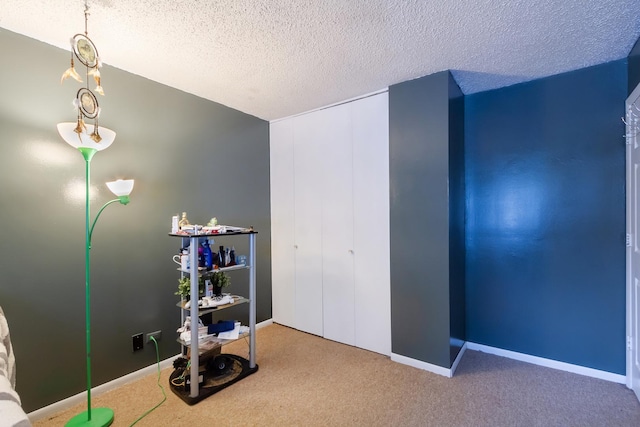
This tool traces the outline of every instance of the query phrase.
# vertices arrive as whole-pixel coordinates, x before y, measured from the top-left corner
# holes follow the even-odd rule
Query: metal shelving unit
[[[215,308],[207,307],[200,309],[197,303],[186,309],[181,301],[176,305],[183,310],[183,313],[189,312],[192,320],[192,325],[197,325],[197,320],[200,316],[245,303],[249,303],[249,361],[234,355],[234,359],[242,365],[242,372],[226,383],[223,381],[218,385],[206,389],[200,388],[198,380],[190,382],[189,390],[179,390],[177,386],[171,385],[172,390],[188,404],[193,404],[257,371],[258,367],[255,360],[256,290],[256,275],[255,270],[256,248],[255,241],[257,232],[251,231],[235,231],[224,233],[176,234],[168,234],[183,239],[182,247],[186,247],[184,239],[188,240],[191,248],[190,255],[190,264],[191,268],[187,271],[179,270],[184,274],[190,274],[190,298],[191,302],[199,300],[199,293],[198,284],[200,275],[209,273],[198,269],[198,249],[199,240],[205,238],[231,238],[235,236],[246,236],[249,240],[249,252],[247,263],[243,266],[234,266],[222,268],[216,271],[228,271],[246,269],[249,273],[249,298],[240,297],[232,304],[222,305]],[[190,327],[191,338],[189,344],[190,350],[190,370],[189,374],[191,379],[198,379],[200,374],[199,345],[198,327]],[[228,344],[237,340],[220,340],[213,348]],[[238,339],[244,339],[248,334],[241,334]],[[183,341],[183,345],[188,346]]]

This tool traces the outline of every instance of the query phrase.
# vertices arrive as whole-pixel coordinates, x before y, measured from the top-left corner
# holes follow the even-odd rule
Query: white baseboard
[[[451,369],[451,376],[453,376],[454,375],[459,363],[463,356],[467,348],[466,342],[464,342],[453,363]]]
[[[87,397],[86,389],[85,391],[29,413],[28,416],[31,422],[37,421],[53,415],[64,410],[86,401]],[[131,382],[142,378],[152,373],[157,371],[157,364],[154,364],[113,380],[104,384],[92,388],[92,397],[95,397]],[[173,360],[182,355],[178,354],[160,362],[160,369],[162,370],[173,365]],[[272,318],[256,324],[256,330],[273,324]]]
[[[621,384],[626,384],[626,376],[609,372],[544,358],[474,343],[466,342],[456,358],[450,369],[436,365],[392,353],[391,360],[400,363],[450,378],[453,376],[462,357],[466,350],[473,350],[508,358],[533,364],[600,379]]]
[[[414,359],[393,353],[392,352],[390,357],[392,361],[410,366],[450,378],[454,375],[456,369],[466,349],[466,344],[464,344],[456,357],[451,368],[445,368],[440,366]]]
[[[273,319],[270,319],[263,321],[256,324],[256,330],[274,324]]]
[[[533,364],[587,376],[617,383],[626,384],[626,376],[609,372],[558,361],[530,355],[474,343],[467,342],[467,349],[472,350],[479,351]]]
[[[29,413],[28,416],[31,422],[37,421],[53,415],[83,402],[87,401],[87,392],[85,391]],[[133,381],[140,379],[157,371],[157,364],[155,363],[146,367],[98,386],[92,388],[92,397],[96,397]],[[181,355],[177,354],[160,362],[160,369],[162,370],[173,365],[173,361]]]

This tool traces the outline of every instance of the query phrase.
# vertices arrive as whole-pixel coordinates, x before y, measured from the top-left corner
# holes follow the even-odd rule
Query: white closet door
[[[316,112],[323,123],[323,155],[321,159],[324,166],[322,189],[322,217],[323,267],[322,272],[324,337],[333,340],[355,346],[355,339],[353,233],[353,162],[351,136],[351,107],[348,103]]]
[[[387,355],[391,353],[390,296],[390,271],[389,250],[390,246],[389,217],[389,153],[388,92],[352,102],[354,215],[355,287],[355,346]]]
[[[272,290],[272,321],[295,328],[295,274],[294,231],[294,181],[293,120],[289,119],[270,124],[270,171],[271,217]]]
[[[294,199],[295,222],[294,226],[295,242],[295,328],[303,331],[323,336],[322,284],[322,158],[325,154],[322,149],[322,138],[318,115],[307,114],[293,118],[294,124]]]

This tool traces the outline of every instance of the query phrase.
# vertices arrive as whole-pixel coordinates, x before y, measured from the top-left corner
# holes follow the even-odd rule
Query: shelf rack
[[[247,264],[222,268],[216,271],[228,271],[242,269],[249,269],[249,299],[241,298],[236,302],[224,306],[200,308],[196,305],[186,310],[181,302],[177,304],[182,310],[189,311],[193,324],[197,324],[197,319],[202,315],[247,302],[249,303],[249,360],[239,360],[243,366],[243,374],[226,383],[219,385],[207,393],[201,393],[198,380],[191,381],[188,396],[177,393],[176,389],[172,386],[173,391],[188,404],[193,404],[229,385],[257,371],[258,367],[256,363],[255,347],[256,303],[256,274],[255,270],[256,248],[255,240],[257,232],[252,230],[242,230],[223,233],[178,234],[170,233],[169,236],[187,239],[191,248],[190,255],[190,270],[186,271],[179,269],[182,273],[190,275],[190,301],[198,301],[199,297],[198,281],[199,275],[210,272],[198,270],[198,253],[197,249],[200,238],[219,238],[243,235],[249,236],[249,254]],[[192,326],[190,344],[190,379],[199,379],[199,345],[198,328]],[[225,340],[220,346],[227,344],[236,340]],[[238,339],[246,338],[247,334],[241,334]],[[232,357],[236,359],[242,359],[236,356]]]

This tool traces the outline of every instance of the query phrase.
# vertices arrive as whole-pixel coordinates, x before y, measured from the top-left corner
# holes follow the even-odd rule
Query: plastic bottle
[[[190,263],[189,258],[189,252],[188,248],[182,248],[181,251],[180,259],[181,263],[181,269],[184,271],[188,271]]]
[[[232,247],[229,253],[229,265],[232,266],[236,265],[235,247]]]
[[[205,267],[204,248],[202,244],[203,243],[199,243],[198,248],[198,267]]]
[[[172,229],[171,233],[177,233],[179,230],[179,217],[178,215],[174,215],[173,217],[172,215]]]
[[[217,253],[212,251],[213,265],[213,269],[217,269],[220,267],[218,254]]]
[[[204,260],[205,266],[207,270],[212,270],[213,268],[213,256],[208,239],[204,242],[203,246]]]
[[[220,246],[219,249],[218,255],[219,261],[219,267],[222,268],[226,266],[226,262],[224,246]]]

